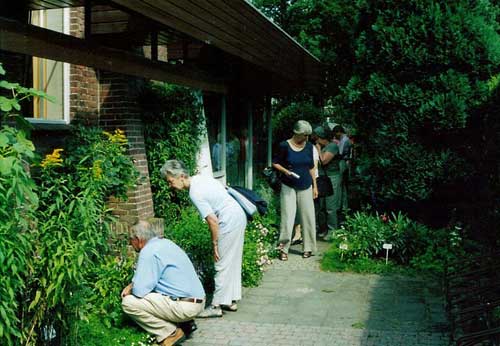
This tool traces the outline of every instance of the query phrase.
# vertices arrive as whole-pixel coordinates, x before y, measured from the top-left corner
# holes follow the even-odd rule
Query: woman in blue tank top
[[[280,237],[279,241],[280,245],[280,260],[287,260],[293,229],[296,212],[299,216],[303,230],[303,258],[309,258],[316,249],[316,230],[314,206],[313,199],[317,197],[317,193],[312,144],[307,142],[308,137],[312,132],[311,125],[306,121],[300,120],[296,122],[293,130],[294,134],[291,138],[280,143],[279,151],[273,159],[273,167],[282,173],[282,186],[280,195],[281,209]]]

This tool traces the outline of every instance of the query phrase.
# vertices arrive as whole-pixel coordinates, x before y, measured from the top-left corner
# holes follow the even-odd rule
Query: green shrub
[[[111,133],[98,128],[79,126],[73,126],[70,138],[67,144],[67,151],[65,167],[68,172],[73,171],[79,179],[75,182],[79,189],[85,189],[89,184],[105,198],[112,196],[121,199],[126,199],[128,190],[134,186],[137,181],[139,174],[133,163],[132,159],[128,155],[128,141],[123,130],[117,129]]]
[[[123,132],[105,133],[98,129],[76,128],[67,147],[72,149],[69,154],[62,148],[56,149],[40,162],[33,164],[34,146],[27,138],[29,126],[25,120],[16,113],[20,110],[19,101],[34,96],[46,97],[45,93],[0,80],[0,88],[9,90],[9,96],[0,96],[0,123],[5,124],[7,119],[17,121],[19,129],[3,125],[0,131],[0,236],[0,272],[3,278],[0,283],[0,293],[3,298],[0,304],[0,344],[5,345],[21,344],[32,345],[55,338],[61,343],[67,342],[72,324],[86,316],[92,309],[87,299],[95,283],[101,283],[104,278],[99,276],[110,273],[96,270],[110,254],[108,237],[112,220],[104,203],[109,196],[124,197],[128,188],[135,184],[137,173],[131,159],[127,155],[127,141]],[[5,73],[0,63],[0,76]]]
[[[382,275],[387,274],[404,273],[408,274],[410,270],[406,270],[402,267],[397,265],[393,260],[389,260],[386,265],[385,259],[379,258],[369,258],[363,257],[347,259],[343,257],[343,251],[336,246],[333,246],[325,252],[321,264],[321,268],[326,271],[341,272],[347,271],[348,272],[378,274]]]
[[[324,268],[337,269],[353,269],[357,271],[367,271],[369,267],[374,272],[381,272],[380,263],[376,259],[382,259],[385,263],[386,250],[382,248],[384,243],[393,244],[388,256],[394,264],[405,264],[417,270],[433,273],[442,273],[446,263],[460,255],[463,247],[461,236],[456,230],[440,229],[434,230],[409,219],[406,215],[399,212],[388,215],[384,214],[361,212],[357,212],[352,215],[346,217],[345,225],[335,232],[332,247],[325,255],[323,261]]]
[[[465,257],[464,246],[459,226],[452,229],[439,229],[433,230],[421,228],[412,239],[417,240],[420,244],[416,246],[418,250],[410,260],[410,265],[414,268],[422,272],[443,273],[446,266],[450,263]]]
[[[273,138],[277,141],[282,141],[289,138],[293,135],[292,129],[296,121],[301,120],[305,120],[311,123],[312,126],[320,123],[324,121],[321,109],[320,109],[309,102],[292,102],[281,109],[272,117]]]
[[[431,0],[419,0],[410,2],[393,1],[385,2],[358,2],[355,7],[360,21],[352,33],[351,46],[355,68],[349,81],[343,86],[337,100],[340,108],[351,114],[356,124],[363,152],[367,186],[370,190],[385,199],[420,201],[437,197],[433,193],[453,182],[460,183],[474,174],[473,161],[467,157],[481,156],[484,150],[478,142],[466,148],[477,152],[464,155],[464,148],[459,138],[455,138],[458,129],[467,129],[463,134],[481,131],[482,125],[473,130],[469,125],[475,122],[479,124],[484,113],[474,111],[492,95],[488,85],[497,73],[500,62],[500,43],[498,15],[500,9],[494,1],[469,2],[463,1],[444,2]],[[349,5],[345,10],[352,11],[353,7]],[[464,200],[470,200],[469,196],[463,195]]]
[[[247,226],[245,236],[242,267],[242,280],[243,286],[250,287],[258,285],[262,279],[264,267],[271,263],[271,259],[275,246],[277,234],[277,229],[269,223],[267,219],[263,217],[257,216]]]
[[[134,270],[135,261],[134,257],[127,254],[125,243],[121,248],[123,252],[120,256],[114,255],[108,255],[97,265],[93,269],[89,274],[87,278],[87,286],[91,288],[87,293],[86,302],[90,307],[91,313],[103,323],[108,328],[122,326],[126,318],[122,310],[121,303],[121,290],[131,282]]]
[[[205,288],[209,291],[213,290],[214,265],[212,244],[210,232],[206,223],[201,219],[200,215],[193,206],[189,206],[181,210],[176,222],[172,223],[165,222],[165,237],[173,241],[187,253],[192,261]]]
[[[33,255],[32,230],[34,219],[34,211],[37,207],[38,199],[35,186],[25,168],[34,156],[33,152],[34,148],[33,144],[25,138],[25,133],[4,125],[0,131],[0,274],[2,278],[0,282],[0,331],[0,345],[14,345],[16,339],[21,338],[22,328],[19,311],[22,300],[22,293],[26,288],[26,279],[29,275],[31,258]]]
[[[277,227],[279,218],[277,204],[279,198],[264,180],[257,179],[254,190],[265,200],[268,202],[268,210],[265,216],[255,216],[253,221],[248,223],[245,236],[242,270],[243,285],[247,287],[257,286],[260,282],[266,265],[270,264],[271,258],[275,258],[277,255],[276,245],[279,232]]]
[[[142,346],[157,345],[155,338],[143,331],[135,322],[128,320],[122,325],[120,327],[108,326],[102,323],[102,319],[94,315],[91,315],[88,320],[80,320],[73,325],[72,333],[72,337],[67,344],[69,346],[101,346],[105,345]]]
[[[76,298],[88,291],[88,285],[94,284],[87,279],[95,274],[95,268],[100,266],[110,252],[109,245],[110,226],[114,222],[105,203],[109,196],[126,197],[126,192],[135,182],[138,175],[131,158],[127,156],[127,141],[123,133],[119,129],[112,134],[97,129],[85,128],[75,128],[68,144],[71,151],[56,149],[42,160],[37,169],[33,168],[32,173],[40,189],[39,200],[39,207],[36,212],[37,226],[33,236],[34,255],[31,264],[32,272],[28,280],[27,299],[31,302],[23,311],[29,330],[27,341],[39,338],[44,328],[54,328],[59,338],[64,337],[70,328],[69,323],[73,318],[78,319],[84,317],[88,309],[82,300]]]
[[[199,151],[200,137],[204,122],[202,116],[200,100],[197,94],[188,88],[157,82],[150,82],[144,87],[139,98],[144,113],[145,131],[145,142],[155,213],[158,217],[164,218],[167,224],[175,222],[183,209],[190,204],[187,193],[183,192],[178,193],[171,190],[166,182],[160,175],[160,169],[166,160],[175,158],[184,162],[190,171],[194,173],[196,166],[196,155]]]
[[[393,245],[394,256],[395,254],[401,263],[406,261],[405,255],[408,251],[404,236],[411,222],[407,217],[400,213],[396,214],[393,213],[389,216],[385,214],[379,215],[378,213],[372,214],[364,212],[356,212],[352,215],[346,216],[346,221],[344,225],[335,232],[336,242],[346,245],[345,258],[354,258],[359,257],[363,258],[376,257],[382,253],[384,243],[389,243]]]
[[[33,234],[32,229],[36,226],[35,211],[38,206],[37,188],[29,175],[28,168],[33,163],[35,146],[28,138],[29,125],[19,114],[21,101],[35,96],[47,98],[46,94],[33,89],[25,88],[16,83],[11,83],[5,80],[0,79],[0,209],[0,274],[2,278],[0,284],[0,344],[8,346],[18,344],[20,340],[24,340],[26,330],[24,316],[19,312],[24,308],[27,286],[27,281],[31,273],[33,257],[37,255],[33,248]],[[0,77],[6,74],[0,62]],[[18,129],[10,126],[14,120],[18,123]]]

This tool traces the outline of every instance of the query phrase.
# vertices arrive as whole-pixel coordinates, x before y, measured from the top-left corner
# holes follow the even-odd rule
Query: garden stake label
[[[388,258],[389,250],[392,249],[393,245],[388,243],[385,243],[384,242],[383,247],[386,251],[386,266],[388,263]]]

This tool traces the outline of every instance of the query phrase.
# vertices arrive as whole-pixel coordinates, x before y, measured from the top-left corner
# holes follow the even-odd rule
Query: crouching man
[[[139,252],[135,273],[131,284],[124,288],[121,294],[123,311],[148,332],[155,335],[159,344],[163,346],[179,345],[185,338],[185,333],[177,324],[191,320],[204,309],[205,293],[202,285],[189,258],[183,250],[170,240],[157,237],[150,224],[145,221],[141,221],[132,227],[129,240],[135,251]]]

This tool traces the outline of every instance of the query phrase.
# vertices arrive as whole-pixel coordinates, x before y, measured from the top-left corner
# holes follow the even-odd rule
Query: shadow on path
[[[293,247],[287,262],[275,260],[265,274],[262,284],[258,287],[244,290],[242,301],[238,304],[239,310],[234,313],[228,312],[220,319],[197,319],[198,329],[183,345],[188,346],[215,345],[248,346],[263,345],[358,346],[446,346],[448,338],[441,328],[446,324],[442,299],[437,283],[423,281],[406,277],[402,277],[321,272],[319,266],[320,254],[328,248],[328,243],[318,242],[319,255],[304,260],[300,255],[300,246]]]

